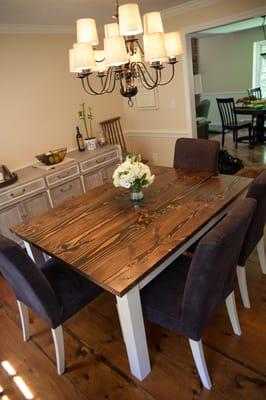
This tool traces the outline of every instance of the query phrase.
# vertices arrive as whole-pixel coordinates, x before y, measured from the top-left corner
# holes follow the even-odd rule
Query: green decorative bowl
[[[65,148],[61,148],[49,151],[45,153],[40,154],[35,156],[38,160],[46,165],[51,165],[59,163],[64,160],[67,150],[66,146]]]

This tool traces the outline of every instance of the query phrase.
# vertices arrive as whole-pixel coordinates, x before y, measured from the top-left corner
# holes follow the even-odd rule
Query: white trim
[[[13,24],[0,24],[0,34],[75,34],[75,26],[65,25],[39,25]]]
[[[220,2],[220,0],[191,0],[191,1],[168,8],[161,11],[161,15],[164,16],[173,16],[185,13],[195,9],[210,5],[212,5],[218,2]]]
[[[167,131],[163,131],[145,130],[137,130],[133,131],[126,131],[125,133],[125,137],[140,137],[159,138],[174,138],[185,137],[189,137],[189,136],[188,132],[183,131],[185,132]]]

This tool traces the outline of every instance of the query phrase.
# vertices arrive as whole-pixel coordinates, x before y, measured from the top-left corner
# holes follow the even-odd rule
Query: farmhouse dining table
[[[151,369],[141,304],[140,290],[144,287],[216,223],[244,193],[251,180],[243,177],[224,175],[212,175],[207,172],[195,172],[152,166],[152,171],[155,175],[155,180],[152,186],[144,190],[145,198],[138,203],[131,202],[128,190],[115,188],[110,182],[89,191],[85,194],[68,201],[58,207],[19,225],[12,227],[12,231],[24,240],[27,251],[32,256],[31,249],[36,249],[63,261],[115,296],[120,323],[127,352],[131,373],[141,381],[150,373]]]

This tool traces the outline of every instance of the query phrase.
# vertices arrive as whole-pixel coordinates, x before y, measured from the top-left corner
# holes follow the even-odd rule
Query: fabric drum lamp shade
[[[78,73],[82,71],[82,68],[76,68],[75,65],[75,54],[74,49],[70,49],[69,52],[69,69],[71,73]]]
[[[91,43],[75,43],[73,47],[74,51],[74,68],[80,70],[81,70],[89,69],[96,66],[95,61],[93,50]]]
[[[131,4],[126,4],[119,6],[118,12],[119,14],[119,23],[120,35],[123,36],[130,36],[139,34],[143,32],[142,24],[138,5],[133,3]]]
[[[80,43],[91,43],[93,46],[98,45],[99,42],[97,32],[95,20],[91,18],[83,18],[78,20],[77,21],[77,42]]]
[[[107,66],[117,66],[128,63],[128,57],[125,44],[124,38],[121,36],[111,36],[113,37],[104,38],[104,50],[106,58],[106,62]]]
[[[164,41],[164,37],[162,33],[151,33],[153,34],[148,34],[143,36],[144,48],[144,53],[145,61],[152,63],[153,62],[160,62],[167,61],[167,56]]]
[[[197,94],[201,94],[203,92],[202,81],[201,74],[195,74],[194,76],[193,74],[194,84],[194,92],[195,96]]]
[[[152,12],[144,14],[143,19],[144,30],[144,34],[158,33],[164,33],[164,31],[161,16],[160,12]]]
[[[180,34],[179,32],[171,32],[169,33],[165,33],[164,36],[164,40],[167,57],[174,58],[179,55],[183,54],[183,49]]]
[[[112,23],[110,24],[106,24],[104,25],[105,37],[119,36],[119,25],[116,23]]]
[[[103,72],[107,70],[108,68],[106,64],[105,55],[104,50],[94,50],[94,55],[96,63],[96,67],[91,67],[92,71],[101,72]]]

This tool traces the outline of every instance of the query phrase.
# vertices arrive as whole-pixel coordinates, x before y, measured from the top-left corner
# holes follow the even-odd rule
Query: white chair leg
[[[17,304],[18,306],[21,323],[23,335],[23,339],[24,341],[28,341],[30,337],[29,330],[29,314],[28,307],[23,303],[18,300],[17,299]]]
[[[56,358],[57,366],[57,371],[59,375],[63,374],[65,370],[65,359],[64,342],[62,326],[61,325],[54,329],[51,329],[55,347]]]
[[[257,244],[257,250],[260,263],[260,264],[263,274],[266,274],[266,261],[264,245],[264,238],[262,235],[262,237],[258,243]]]
[[[206,364],[205,358],[204,354],[201,340],[197,341],[190,339],[189,338],[189,342],[193,356],[199,375],[203,385],[206,389],[210,390],[212,386],[212,385],[208,371]]]
[[[243,303],[245,308],[251,308],[250,302],[247,285],[246,272],[246,267],[244,266],[237,266],[237,271],[236,269],[239,288]]]
[[[233,330],[235,334],[240,336],[241,334],[241,330],[238,317],[235,300],[234,291],[232,291],[230,295],[226,298],[226,305],[229,316],[232,326]]]

